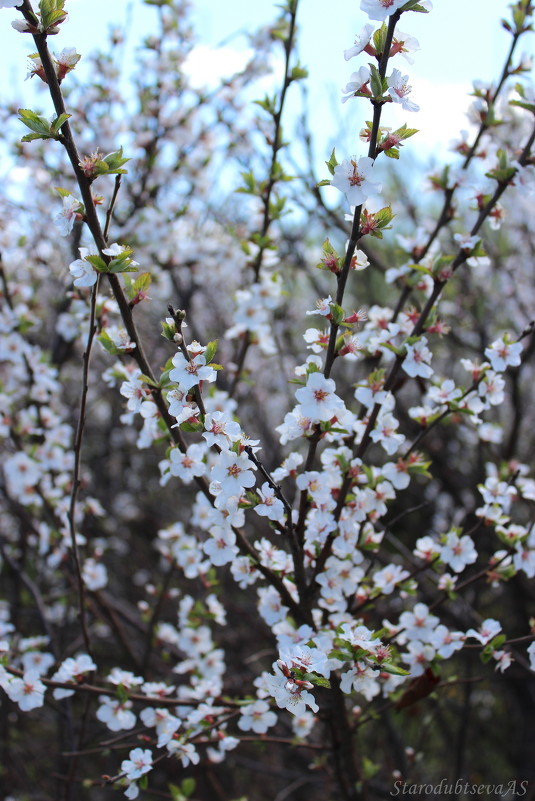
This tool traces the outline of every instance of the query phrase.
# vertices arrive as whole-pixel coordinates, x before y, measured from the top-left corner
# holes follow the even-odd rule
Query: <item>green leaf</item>
[[[302,680],[308,681],[312,683],[316,686],[324,687],[330,689],[331,685],[329,681],[325,678],[312,673],[305,673]]]
[[[368,757],[364,756],[362,761],[363,771],[363,777],[368,780],[372,778],[379,771],[380,767],[379,765],[371,761]],[[403,788],[405,789],[406,784]]]
[[[402,6],[400,10],[403,12],[408,11],[413,11],[423,13],[429,13],[428,9],[421,5],[421,0],[410,0]]]
[[[68,197],[72,195],[72,192],[68,190],[61,187],[54,187],[55,191],[63,198],[64,197]]]
[[[194,778],[190,777],[184,779],[181,783],[181,789],[183,793],[186,797],[190,797],[194,791],[196,787],[196,782]]]
[[[52,122],[51,127],[55,134],[58,134],[61,127],[72,115],[64,112]]]
[[[339,324],[342,322],[345,316],[345,312],[342,307],[335,303],[330,303],[329,307],[331,311],[332,318],[334,323]]]
[[[193,424],[187,421],[185,421],[180,424],[180,430],[189,433],[193,433],[198,432],[203,430],[202,424]]]
[[[403,676],[410,675],[410,671],[405,670],[398,666],[391,663],[382,663],[379,665],[381,672],[386,672],[393,675],[399,675]]]
[[[409,138],[419,132],[419,129],[407,128],[407,124],[403,124],[400,128],[393,132],[393,136],[399,137],[403,140]]]
[[[344,662],[353,660],[353,653],[348,651],[344,651],[339,649],[335,649],[329,652],[329,659],[337,659]]]
[[[206,364],[209,364],[213,359],[217,350],[218,340],[214,340],[209,342],[204,353],[205,359]]]
[[[529,103],[526,101],[511,100],[508,105],[521,107],[533,113],[535,113],[535,104]]]
[[[108,265],[106,263],[101,257],[97,255],[90,254],[84,259],[89,262],[98,272],[105,273],[109,271]]]
[[[495,169],[488,172],[485,175],[490,178],[497,181],[498,183],[505,184],[509,182],[513,178],[516,173],[516,169],[513,167],[502,169]]]
[[[141,274],[134,280],[125,274],[124,281],[126,293],[129,300],[134,300],[142,293],[146,293],[151,283],[152,279],[151,274],[147,272]]]
[[[241,175],[244,183],[242,187],[239,187],[236,191],[240,193],[250,194],[254,195],[258,193],[256,179],[254,175],[251,170],[251,172],[242,172]]]
[[[111,354],[114,355],[118,353],[118,350],[113,341],[109,336],[105,330],[98,336],[98,340],[105,350]]]
[[[327,166],[331,175],[334,175],[334,171],[336,166],[340,163],[338,162],[335,153],[335,149],[333,148],[330,158],[326,163]],[[321,181],[319,185],[325,185]],[[325,183],[330,184],[330,180]]]
[[[428,469],[432,463],[431,461],[427,461],[408,465],[408,470],[410,474],[420,474],[427,478],[431,478],[432,476]]]
[[[338,337],[337,337],[335,345],[335,353],[339,354],[338,353],[345,343],[345,339],[343,334]],[[343,324],[342,322],[342,325],[345,330],[350,329],[353,327],[349,324]]]
[[[123,157],[123,149],[121,146],[118,151],[115,151],[105,156],[101,162],[107,166],[106,172],[109,174],[126,174],[127,170],[120,169],[123,165],[131,159]]]
[[[383,53],[385,47],[387,34],[388,29],[386,23],[382,23],[384,24],[373,34],[373,46],[379,56]]]
[[[302,67],[298,64],[294,66],[290,73],[290,80],[294,81],[303,79],[308,77],[308,71],[306,68]]]
[[[148,376],[141,374],[139,377],[143,383],[147,384],[147,385],[155,388],[159,388],[159,384]]]
[[[184,794],[180,788],[175,784],[168,784],[167,788],[171,794],[171,798],[175,801],[184,801]],[[145,3],[150,6],[158,4],[153,0],[145,0]]]
[[[258,105],[271,115],[275,115],[276,111],[277,101],[277,96],[275,95],[271,97],[266,94],[262,100],[253,100],[254,104]]]
[[[380,74],[378,69],[374,64],[370,64],[371,75],[370,82],[370,86],[373,96],[375,100],[379,100],[383,98],[383,93],[386,89],[387,85],[386,79],[383,79]]]
[[[50,137],[50,122],[44,117],[39,115],[30,109],[18,109],[19,117],[18,119],[30,129],[35,132],[46,137]]]
[[[174,325],[170,325],[162,320],[161,323],[162,330],[161,335],[165,338],[170,341],[174,341],[174,337],[176,333],[176,329]]]
[[[66,19],[67,14],[64,10],[64,4],[65,0],[40,0],[39,8],[41,19],[41,24],[40,28],[46,33],[49,29],[62,22]]]
[[[34,133],[23,136],[22,141],[29,141],[37,139],[59,139],[61,135],[58,130],[71,115],[66,114],[62,114],[51,122],[46,118],[29,109],[18,109],[19,120],[34,132]]]
[[[117,274],[127,272],[137,272],[137,266],[133,265],[131,259],[124,259],[114,259],[110,262],[106,271],[110,273]]]
[[[492,658],[493,653],[493,649],[489,644],[485,646],[485,648],[481,651],[480,655],[480,659],[483,664],[485,664],[489,662]]]

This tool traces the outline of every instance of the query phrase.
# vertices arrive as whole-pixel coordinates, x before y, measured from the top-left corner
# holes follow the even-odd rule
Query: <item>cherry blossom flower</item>
[[[481,398],[488,404],[492,406],[497,406],[503,403],[505,396],[505,381],[502,376],[493,370],[487,370],[478,386],[478,392]]]
[[[502,511],[508,513],[511,505],[512,499],[516,494],[516,488],[504,481],[500,481],[496,476],[489,476],[486,480],[484,485],[479,485],[478,488],[486,504],[495,504],[500,506]]]
[[[367,95],[371,95],[370,89],[366,86],[370,80],[370,72],[369,68],[363,66],[356,72],[352,73],[350,80],[342,91],[345,95],[342,99],[343,104],[352,97],[356,97],[358,93],[363,93]]]
[[[226,734],[225,727],[221,727],[216,731],[217,749],[210,747],[207,748],[207,756],[211,763],[221,763],[225,758],[226,752],[234,749],[240,744],[240,740],[237,738]]]
[[[344,672],[341,676],[340,684],[342,691],[349,694],[353,691],[360,693],[369,701],[374,697],[380,693],[380,687],[377,678],[379,677],[380,671],[361,661],[357,661],[349,671]]]
[[[5,459],[3,467],[9,492],[21,500],[27,490],[25,489],[34,487],[39,481],[41,477],[41,469],[39,464],[22,452],[19,452]]]
[[[217,445],[222,448],[228,448],[228,443],[236,441],[241,437],[241,428],[237,422],[232,421],[228,412],[216,411],[206,415],[204,424],[205,430],[202,435],[209,446]]]
[[[535,641],[533,641],[529,646],[527,649],[527,653],[529,657],[530,663],[530,667],[532,671],[535,671]]]
[[[402,490],[407,488],[410,482],[410,475],[406,463],[401,459],[396,462],[397,463],[391,462],[386,463],[381,467],[381,472],[384,478],[391,483],[396,490]]]
[[[427,393],[427,399],[433,403],[443,406],[457,400],[461,397],[462,393],[460,389],[456,388],[454,382],[450,379],[446,379],[442,384],[430,387]]]
[[[499,671],[502,673],[511,665],[514,660],[512,655],[509,651],[503,650],[497,650],[499,651],[494,651],[492,655],[496,662],[495,670]]]
[[[91,264],[91,263],[86,260],[86,257],[91,254],[89,249],[84,247],[80,247],[79,250],[81,258],[74,261],[69,265],[69,270],[74,280],[73,281],[74,286],[79,287],[86,287],[93,286],[97,280],[97,273]]]
[[[432,646],[420,641],[412,641],[407,646],[408,653],[403,654],[402,660],[409,665],[410,673],[411,677],[416,677],[423,674],[427,665],[435,656],[435,650]]]
[[[12,8],[21,6],[23,4],[23,0],[0,0],[0,9],[3,8]]]
[[[477,631],[471,628],[466,633],[466,637],[472,637],[478,640],[483,645],[485,645],[493,639],[502,629],[501,623],[494,619],[490,618],[485,620],[484,620],[480,627]]]
[[[67,73],[73,70],[78,62],[81,58],[81,55],[77,53],[76,48],[72,47],[64,48],[54,60],[54,65],[57,76],[60,83],[64,78]]]
[[[214,566],[221,566],[227,564],[238,554],[238,549],[236,546],[236,537],[231,528],[220,526],[215,526],[210,529],[211,536],[207,541],[203,543],[203,550],[207,555]]]
[[[433,632],[440,620],[437,617],[429,613],[429,609],[427,605],[422,603],[416,603],[412,611],[403,612],[400,616],[399,623],[403,627],[404,631],[399,641],[403,642],[408,640],[429,642]]]
[[[187,767],[190,764],[198,764],[200,760],[200,757],[192,743],[187,743],[177,740],[171,739],[166,745],[167,750],[181,760],[183,767]]]
[[[88,654],[81,654],[76,657],[66,659],[52,677],[53,681],[64,682],[77,682],[82,680],[85,674],[96,669],[96,665]],[[74,695],[74,690],[70,690],[61,688],[54,688],[53,695],[57,700]]]
[[[410,54],[419,50],[420,48],[418,40],[414,37],[408,34],[403,33],[396,27],[390,52],[390,58],[399,53],[406,59],[409,64],[414,64],[414,59],[411,58]]]
[[[312,694],[308,691],[313,685],[309,682],[302,682],[298,684],[294,680],[286,678],[280,671],[276,661],[272,666],[276,672],[274,676],[270,674],[265,677],[265,686],[267,691],[275,700],[279,708],[285,708],[294,715],[300,715],[305,712],[307,706],[311,708],[313,712],[318,712],[319,708]]]
[[[104,588],[108,582],[108,576],[106,568],[103,564],[98,562],[92,558],[87,558],[84,562],[82,570],[82,577],[86,586],[92,591],[95,591]]]
[[[284,460],[279,468],[276,468],[272,473],[273,481],[279,482],[288,476],[295,476],[297,469],[303,462],[303,456],[300,454],[292,452]]]
[[[145,386],[141,377],[141,370],[136,368],[129,378],[122,383],[120,389],[120,394],[124,397],[128,399],[127,404],[127,410],[137,413],[140,412],[142,402],[148,397],[149,391]]]
[[[255,512],[259,515],[274,521],[282,521],[284,517],[284,506],[281,500],[275,496],[275,490],[265,481],[261,489],[257,491],[261,498],[261,503],[255,506]]]
[[[456,651],[462,649],[464,643],[465,635],[461,632],[451,632],[442,623],[430,634],[430,642],[436,650],[437,654],[446,660]]]
[[[518,543],[515,548],[515,552],[513,556],[513,564],[517,570],[521,570],[525,573],[527,577],[532,578],[535,576],[535,550],[532,544],[526,543]]]
[[[44,703],[44,696],[46,689],[45,685],[40,681],[38,672],[34,671],[29,671],[24,674],[22,678],[16,677],[12,677],[4,688],[11,701],[16,702],[22,711],[29,711],[36,708],[42,707]]]
[[[387,412],[385,413],[381,412],[378,416],[376,426],[370,435],[371,439],[375,442],[380,444],[389,455],[394,454],[405,440],[405,436],[396,432],[400,422],[391,414]]]
[[[363,204],[372,193],[380,191],[381,187],[379,183],[373,181],[371,175],[375,161],[369,157],[363,157],[357,160],[353,159],[345,159],[334,168],[334,176],[330,183],[342,192],[346,197],[350,205],[357,207]]]
[[[376,572],[373,577],[375,587],[381,591],[385,595],[391,594],[395,588],[397,584],[405,580],[409,576],[408,572],[398,565],[391,564]]]
[[[280,436],[280,443],[283,445],[290,441],[306,435],[312,429],[312,422],[310,418],[304,416],[301,412],[301,408],[298,406],[291,412],[286,414],[283,423],[275,427]]]
[[[242,707],[240,711],[241,715],[237,725],[240,730],[245,731],[252,731],[257,734],[264,734],[270,728],[276,724],[277,720],[276,713],[271,711],[268,703],[263,700],[256,700],[253,704]]]
[[[393,14],[403,5],[406,0],[361,0],[360,6],[361,10],[368,14],[368,17],[373,20],[383,21]]]
[[[430,561],[440,554],[441,545],[430,536],[425,536],[416,540],[416,545],[413,551],[416,556],[426,561]]]
[[[39,651],[30,650],[21,655],[22,668],[24,673],[33,672],[40,676],[45,675],[56,660],[52,654]]]
[[[299,715],[295,715],[292,719],[292,728],[294,735],[300,739],[306,738],[310,733],[317,719],[311,712],[306,711]]]
[[[330,305],[334,301],[330,295],[325,298],[316,301],[316,309],[312,310],[306,311],[306,315],[320,315],[324,317],[329,318],[331,314],[331,310]]]
[[[129,758],[121,762],[121,772],[124,773],[128,780],[134,780],[139,778],[144,774],[152,770],[152,752],[148,749],[135,748],[129,752]]]
[[[137,676],[130,671],[124,670],[117,667],[114,667],[107,676],[107,681],[116,686],[122,686],[128,689],[140,686],[143,682],[143,678],[141,676]]]
[[[403,76],[398,69],[394,69],[391,75],[387,78],[388,86],[388,92],[393,102],[401,104],[403,109],[407,111],[414,112],[419,111],[419,106],[408,98],[408,96],[413,88],[407,83],[408,79],[408,75]]]
[[[122,701],[104,696],[99,696],[99,700],[101,705],[96,712],[96,716],[98,720],[106,724],[111,731],[115,731],[128,730],[134,727],[136,720],[135,714],[131,711],[132,701]]]
[[[384,382],[381,381],[363,384],[357,384],[354,397],[368,409],[372,409],[376,403],[382,405],[389,394],[382,389]]]
[[[252,471],[256,469],[254,464],[248,457],[246,453],[237,454],[229,450],[223,450],[219,456],[218,462],[212,469],[210,480],[220,482],[221,490],[226,496],[240,496],[244,488],[252,487],[255,483],[255,477]]]
[[[406,356],[402,364],[403,369],[409,376],[414,377],[419,376],[424,378],[428,378],[433,374],[433,370],[429,364],[432,356],[431,352],[427,346],[427,339],[424,335],[418,341],[413,344],[406,345]]]
[[[239,556],[234,559],[231,565],[231,572],[234,579],[242,590],[243,589],[254,584],[259,576],[258,572],[255,570],[251,561],[248,556]]]
[[[524,346],[519,342],[510,342],[506,335],[501,339],[495,340],[489,347],[485,349],[485,355],[490,362],[494,371],[499,372],[503,372],[507,367],[520,365],[521,361],[521,354]]]
[[[63,209],[54,218],[54,222],[60,232],[61,236],[66,236],[71,232],[78,214],[81,204],[79,200],[72,195],[63,196]]]
[[[216,380],[216,371],[206,363],[205,357],[202,353],[189,360],[179,351],[172,359],[174,367],[169,373],[169,379],[179,385],[182,390],[186,391],[197,385],[202,381],[212,382]]]
[[[335,394],[336,385],[332,379],[326,379],[320,372],[316,372],[309,375],[307,385],[296,391],[296,398],[301,406],[299,408],[302,415],[314,422],[327,421],[335,417],[337,413],[345,408],[343,401]]]
[[[173,714],[169,709],[163,708],[155,708],[147,707],[140,712],[140,717],[145,726],[155,727],[158,738],[157,747],[163,747],[171,740],[181,724],[181,720]],[[172,691],[172,687],[167,689]]]
[[[289,609],[283,605],[279,594],[275,588],[269,587],[258,587],[258,593],[259,601],[258,608],[261,615],[268,625],[272,626],[280,621],[285,619]]]
[[[180,478],[186,484],[190,484],[194,477],[204,476],[208,468],[203,460],[206,455],[206,446],[196,443],[191,443],[184,454],[179,448],[173,448],[170,453],[170,464],[169,469],[171,474]]]
[[[366,24],[355,37],[354,45],[351,48],[344,50],[344,57],[346,61],[359,54],[366,48],[369,43],[374,30],[374,26],[370,24]]]
[[[344,623],[341,628],[340,636],[354,647],[363,649],[374,655],[381,644],[380,639],[373,637],[373,632],[363,625],[355,626],[351,626],[350,624]]]
[[[446,536],[440,550],[440,558],[444,562],[455,572],[460,573],[469,564],[473,564],[477,559],[477,555],[472,538],[467,535],[460,537],[456,531],[451,531]]]
[[[315,672],[328,678],[330,671],[328,664],[328,658],[322,647],[312,648],[302,643],[291,643],[280,650],[280,657],[277,664],[283,671],[297,668],[310,673]]]
[[[136,348],[135,342],[131,341],[128,333],[126,329],[120,326],[112,325],[105,328],[104,330],[114,347],[118,350],[128,352]]]

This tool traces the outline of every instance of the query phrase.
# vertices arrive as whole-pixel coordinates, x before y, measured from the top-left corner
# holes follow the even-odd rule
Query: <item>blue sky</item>
[[[444,157],[448,141],[466,124],[464,114],[472,79],[492,80],[497,78],[510,38],[499,24],[500,17],[509,14],[506,0],[435,0],[431,14],[409,13],[402,18],[402,30],[417,37],[421,47],[412,66],[398,57],[396,66],[410,76],[414,99],[423,110],[413,115],[388,107],[388,124],[397,125],[404,121],[421,131],[417,144],[413,139],[410,145]],[[322,157],[341,123],[358,131],[365,115],[364,104],[353,101],[341,106],[340,93],[353,71],[366,62],[365,54],[345,63],[342,51],[352,45],[354,36],[368,20],[360,10],[358,0],[334,0],[329,5],[323,0],[300,0],[299,15],[301,31],[300,60],[310,70],[311,120]],[[246,3],[242,0],[195,0],[192,4],[194,25],[199,39],[199,47],[191,61],[191,74],[197,83],[209,83],[229,65],[241,66],[246,41],[237,31],[250,31],[273,20],[278,11],[270,0],[257,0]],[[70,16],[60,35],[51,40],[55,52],[66,46],[75,46],[82,55],[91,49],[95,41],[102,41],[109,24],[127,26],[131,46],[154,27],[155,10],[139,0],[67,0],[66,7]],[[26,56],[32,49],[31,37],[14,32],[9,22],[18,15],[14,10],[0,10],[0,46],[8,79],[0,88],[0,102],[17,97],[25,105],[30,102],[30,83],[23,84],[26,73]],[[525,38],[524,51],[533,51],[533,34]],[[224,41],[224,51],[215,49]],[[298,102],[295,94],[291,103]]]

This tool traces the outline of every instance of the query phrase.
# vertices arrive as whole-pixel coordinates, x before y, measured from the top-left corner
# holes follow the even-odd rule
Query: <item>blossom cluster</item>
[[[363,726],[433,696],[436,705],[461,676],[472,682],[474,657],[489,665],[485,678],[535,673],[535,624],[525,614],[517,626],[504,601],[528,598],[524,583],[535,576],[534,479],[529,463],[531,414],[522,394],[532,379],[531,248],[512,227],[511,257],[501,256],[496,232],[533,178],[531,149],[513,152],[495,120],[496,90],[476,85],[474,108],[481,126],[472,147],[464,140],[454,148],[463,160],[430,179],[445,206],[437,216],[411,207],[384,262],[375,247],[395,217],[391,207],[376,202],[383,189],[375,162],[399,157],[401,145],[417,130],[383,126],[391,102],[416,113],[408,75],[389,64],[401,55],[410,63],[420,44],[398,22],[432,9],[428,0],[360,0],[369,20],[340,59],[366,54],[372,61],[351,74],[342,101],[371,104],[373,120],[360,133],[368,155],[329,160],[330,184],[344,193],[351,212],[319,247],[313,231],[338,216],[321,202],[302,238],[282,221],[285,205],[298,200],[280,127],[285,97],[306,71],[293,60],[296,2],[284,2],[277,27],[258,33],[248,67],[219,86],[210,111],[207,91],[189,87],[184,60],[191,41],[186,2],[156,3],[162,32],[145,42],[138,76],[139,108],[130,113],[111,60],[92,61],[100,76],[85,93],[75,82],[78,52],[66,47],[59,56],[31,56],[30,74],[69,84],[72,118],[20,117],[30,130],[21,146],[39,189],[48,187],[50,168],[61,184],[52,214],[48,196],[1,230],[2,268],[0,427],[6,444],[2,470],[0,566],[8,590],[0,603],[0,689],[14,708],[49,727],[48,711],[60,710],[58,727],[75,722],[82,765],[89,733],[105,752],[116,741],[125,752],[108,751],[113,774],[97,774],[134,800],[160,770],[175,797],[189,797],[191,787],[176,787],[173,771],[202,778],[202,766],[238,765],[234,752],[254,740],[309,771],[309,751],[301,764],[294,745],[322,752],[314,769],[323,784],[310,798],[330,795],[334,776],[345,799],[375,771],[387,782],[393,775],[365,752],[363,773],[338,754],[342,740],[351,752]],[[252,78],[269,72],[272,49],[283,41],[287,62],[281,90],[249,107],[246,90]],[[213,177],[225,161],[239,167],[247,202],[213,205]],[[16,30],[46,36],[67,20],[61,3],[41,3],[33,24],[25,13]],[[518,89],[515,114],[533,111],[529,89]],[[74,171],[47,154],[67,144]],[[505,299],[493,312],[492,282]],[[529,135],[523,118],[514,117],[515,130]],[[268,165],[257,160],[257,133]],[[29,236],[36,247],[30,259],[24,245]],[[21,2],[3,0],[0,8],[20,8]],[[407,722],[407,749],[416,734]],[[66,770],[66,784],[82,768]]]

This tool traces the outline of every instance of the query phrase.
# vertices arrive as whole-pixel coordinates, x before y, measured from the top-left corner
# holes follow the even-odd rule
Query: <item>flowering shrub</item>
[[[516,56],[517,44],[531,27],[532,0],[515,2],[505,22],[512,44],[497,84],[475,83],[471,114],[478,132],[454,144],[455,160],[429,176],[438,202],[427,207],[389,179],[388,164],[418,129],[386,127],[390,102],[415,113],[409,77],[394,64],[419,46],[398,24],[433,11],[428,0],[361,0],[361,16],[369,20],[343,55],[369,61],[352,74],[341,100],[365,105],[370,118],[341,162],[333,149],[324,179],[290,176],[291,150],[281,130],[286,98],[308,75],[295,56],[298,0],[285,0],[274,26],[251,37],[254,55],[244,69],[210,93],[191,87],[183,64],[194,43],[184,0],[145,0],[157,8],[160,32],[145,39],[129,95],[111,58],[100,52],[91,58],[90,83],[76,82],[77,48],[51,54],[47,40],[69,23],[63,0],[5,0],[0,6],[19,13],[12,26],[33,42],[29,76],[46,84],[53,118],[29,109],[4,109],[6,137],[23,137],[13,151],[25,191],[6,190],[2,201],[1,423],[3,435],[0,634],[2,797],[59,799],[125,797],[281,799],[381,798],[407,783],[485,779],[500,784],[534,779],[532,761],[535,619],[531,616],[535,570],[533,415],[528,403],[534,346],[532,256],[534,93],[522,79],[530,64]],[[252,104],[244,100],[244,87],[270,73],[272,63],[283,67],[279,90]],[[329,183],[345,196],[342,212],[327,206],[319,188]]]

